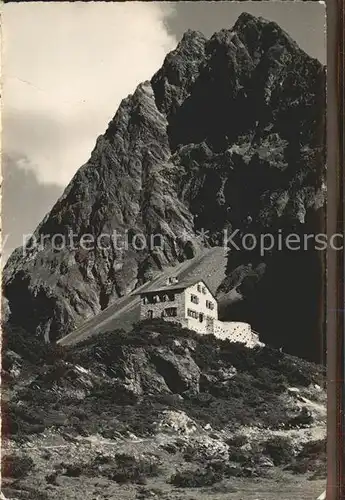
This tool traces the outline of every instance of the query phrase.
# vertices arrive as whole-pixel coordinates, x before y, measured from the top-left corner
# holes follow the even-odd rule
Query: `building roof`
[[[148,285],[148,287],[143,290],[136,292],[135,295],[144,295],[151,294],[157,292],[162,292],[166,291],[167,292],[177,290],[183,290],[200,282],[204,283],[204,284],[211,293],[208,286],[203,279],[194,279],[196,278],[187,280],[189,279],[182,280],[172,284],[159,286],[155,285]]]

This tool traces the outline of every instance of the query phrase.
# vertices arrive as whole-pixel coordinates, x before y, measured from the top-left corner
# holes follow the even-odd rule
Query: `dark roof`
[[[144,295],[153,293],[166,291],[167,292],[177,290],[183,290],[200,282],[203,282],[208,289],[209,289],[208,285],[206,284],[204,280],[200,279],[185,279],[187,280],[182,280],[172,284],[160,286],[154,285],[149,286],[143,290],[134,293],[134,295]]]

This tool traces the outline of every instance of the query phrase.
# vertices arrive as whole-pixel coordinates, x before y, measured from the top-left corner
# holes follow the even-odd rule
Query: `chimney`
[[[178,279],[175,277],[169,277],[166,282],[167,285],[175,284],[178,283]]]

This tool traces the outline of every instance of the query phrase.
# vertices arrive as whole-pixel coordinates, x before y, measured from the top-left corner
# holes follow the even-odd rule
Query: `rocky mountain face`
[[[150,81],[139,85],[134,94],[124,99],[104,135],[100,136],[88,162],[78,170],[62,196],[38,227],[28,245],[13,252],[4,270],[4,290],[11,312],[10,321],[47,340],[55,340],[136,287],[166,266],[196,256],[200,245],[222,245],[226,235],[237,229],[239,237],[249,232],[259,237],[261,233],[286,234],[292,231],[300,235],[321,232],[325,194],[324,187],[325,67],[302,51],[277,24],[243,13],[232,29],[219,31],[209,41],[200,33],[188,31],[174,51],[167,55],[162,67]],[[266,342],[282,345],[295,354],[316,358],[319,351],[316,346],[320,327],[320,306],[322,283],[322,255],[310,246],[308,251],[278,251],[274,248],[262,256],[258,246],[253,250],[229,251],[227,277],[219,290],[223,318],[250,320]],[[80,245],[83,236],[102,237],[108,248]],[[110,242],[104,235],[113,235],[114,231],[124,239]],[[206,231],[205,239],[197,238],[201,230]],[[151,244],[159,234],[159,245]]]

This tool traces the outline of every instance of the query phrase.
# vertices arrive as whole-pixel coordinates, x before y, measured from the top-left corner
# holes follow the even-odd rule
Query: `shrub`
[[[161,448],[167,452],[168,453],[173,455],[177,453],[179,451],[178,446],[172,443],[169,443],[161,445]]]
[[[150,477],[154,477],[159,474],[160,470],[157,464],[145,459],[138,459],[134,456],[123,454],[117,454],[115,458],[115,464],[110,464],[105,466],[103,475],[119,483],[125,483],[129,482],[141,484],[145,483],[146,478]]]
[[[294,459],[294,449],[291,442],[288,438],[280,437],[274,437],[265,442],[263,448],[263,453],[271,458],[275,466],[277,466],[289,463]]]
[[[170,482],[175,486],[183,488],[197,488],[201,487],[210,486],[221,480],[221,474],[217,473],[210,468],[204,470],[196,469],[198,470],[190,470],[178,471],[171,477]]]
[[[56,484],[56,480],[59,474],[70,477],[79,477],[83,475],[90,477],[97,477],[101,476],[117,482],[121,484],[130,483],[144,484],[147,478],[156,476],[160,473],[160,469],[158,465],[155,461],[144,458],[138,458],[134,456],[125,454],[116,454],[115,457],[99,454],[91,462],[82,464],[80,463],[73,464],[60,463],[54,472],[45,478],[51,484]]]
[[[49,363],[53,364],[57,360],[62,359],[66,356],[67,350],[63,347],[59,345],[42,342],[41,339],[30,334],[22,328],[7,322],[3,329],[3,352],[10,350],[18,354],[24,359],[34,364],[41,363]]]
[[[297,426],[301,427],[303,426],[307,426],[313,423],[313,419],[314,420],[312,415],[306,407],[303,407],[298,415],[288,420],[287,425],[287,426],[292,428]]]
[[[20,484],[20,490],[16,489],[19,487],[13,484],[13,488],[8,488],[4,487],[2,490],[5,498],[14,498],[22,500],[50,500],[51,497],[49,497],[47,492],[43,491],[38,491],[37,487],[31,487],[24,484]]]
[[[51,485],[57,485],[57,481],[58,473],[59,472],[55,471],[51,473],[46,475],[45,478],[46,482]]]
[[[34,467],[34,463],[32,459],[27,456],[9,455],[2,458],[1,471],[3,477],[10,477],[18,479],[26,477],[29,473]]]
[[[248,451],[244,451],[239,448],[235,447],[229,447],[229,460],[243,465],[249,462],[251,457],[251,455]]]
[[[237,465],[235,466],[222,460],[217,460],[219,461],[213,461],[208,464],[208,468],[209,466],[218,476],[223,478],[238,477],[245,475],[242,467]]]
[[[234,439],[234,444],[228,441],[229,460],[236,463],[240,465],[241,469],[241,476],[247,467],[253,469],[258,465],[262,455],[262,447],[257,444],[252,444],[249,448],[243,449],[242,447],[247,436],[238,436],[238,440]]]
[[[136,498],[138,500],[146,500],[149,498],[157,498],[159,499],[164,497],[164,493],[161,489],[157,488],[148,488],[142,487],[138,489],[138,490]]]
[[[239,434],[235,435],[225,441],[228,446],[231,447],[239,448],[243,446],[247,443],[248,443],[248,438],[246,435],[242,434]]]
[[[70,464],[72,465],[67,465],[63,474],[69,477],[79,477],[82,473],[82,467],[78,465],[76,465]]]
[[[244,466],[235,466],[222,460],[214,460],[208,463],[204,469],[187,469],[183,471],[178,471],[170,478],[170,483],[178,487],[195,488],[207,486],[211,486],[216,483],[221,482],[224,478],[241,477],[250,477],[253,473],[252,467]]]
[[[298,456],[305,458],[315,458],[326,454],[326,441],[327,440],[324,439],[320,440],[316,440],[305,443],[303,447]]]
[[[318,440],[310,442],[304,444],[301,450],[289,466],[288,469],[297,474],[304,474],[310,472],[314,472],[314,478],[322,478],[326,477],[326,465],[327,461],[326,444],[326,440]]]

